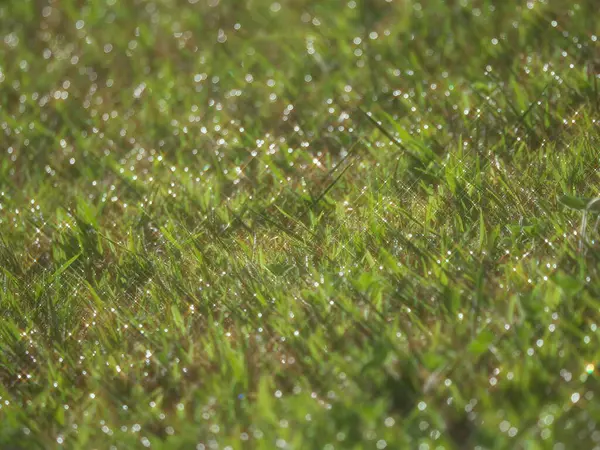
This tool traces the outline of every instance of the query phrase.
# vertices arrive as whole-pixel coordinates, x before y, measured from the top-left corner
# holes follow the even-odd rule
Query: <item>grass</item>
[[[278,0],[7,1],[0,3],[0,448],[12,449],[59,448],[250,449],[600,449],[600,255],[597,231],[600,147],[600,25],[597,1],[414,0]]]

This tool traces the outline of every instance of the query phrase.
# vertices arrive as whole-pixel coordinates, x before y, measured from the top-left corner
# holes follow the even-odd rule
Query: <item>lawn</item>
[[[0,7],[0,449],[241,449],[600,450],[600,203],[593,202],[600,194],[600,25],[598,0],[153,0],[3,0]]]

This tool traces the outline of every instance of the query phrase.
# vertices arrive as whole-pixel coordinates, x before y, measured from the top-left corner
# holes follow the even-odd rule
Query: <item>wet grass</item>
[[[600,334],[600,256],[597,230],[600,150],[600,59],[597,2],[468,0],[244,1],[223,0],[33,1],[8,0],[0,4],[0,445],[8,449],[63,448],[266,449],[600,449]]]

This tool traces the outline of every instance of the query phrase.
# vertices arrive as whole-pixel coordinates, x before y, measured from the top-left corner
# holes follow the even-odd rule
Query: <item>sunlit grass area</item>
[[[600,22],[596,0],[341,0],[4,0],[0,10],[0,449],[133,449],[447,449],[600,449],[600,235],[598,231],[600,184]]]

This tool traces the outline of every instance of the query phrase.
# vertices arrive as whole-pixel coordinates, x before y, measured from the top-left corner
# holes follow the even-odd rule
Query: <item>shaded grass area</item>
[[[0,175],[0,443],[3,448],[391,449],[539,449],[600,448],[599,351],[600,292],[597,212],[590,200],[599,196],[599,25],[596,2],[459,0],[263,1],[10,1],[0,4],[0,124],[2,128]]]

